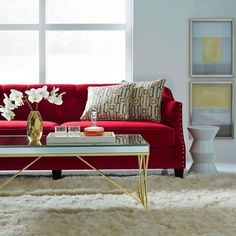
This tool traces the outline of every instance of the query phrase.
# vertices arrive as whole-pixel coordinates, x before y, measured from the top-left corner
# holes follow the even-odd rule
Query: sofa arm
[[[162,103],[161,110],[161,123],[174,128],[181,128],[182,124],[182,103],[175,100],[170,100],[172,101],[164,101],[166,102]]]
[[[183,132],[182,110],[182,103],[175,100],[169,100],[162,103],[161,112],[161,119],[162,119],[161,123],[175,129],[175,145],[174,149],[175,155],[175,163],[178,168],[183,169],[184,169],[186,164],[186,160],[185,155],[186,155],[186,151]]]

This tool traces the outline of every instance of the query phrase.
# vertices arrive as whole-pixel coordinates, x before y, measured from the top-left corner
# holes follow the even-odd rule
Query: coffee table
[[[33,164],[43,157],[48,158],[68,156],[75,157],[79,159],[92,169],[98,172],[103,177],[124,193],[129,195],[143,204],[144,208],[148,210],[147,189],[147,177],[150,145],[138,134],[122,134],[116,135],[116,139],[114,143],[110,143],[72,144],[46,145],[46,136],[43,136],[40,143],[32,144],[29,145],[27,136],[21,135],[0,135],[0,158],[7,158],[16,157],[20,158],[27,157],[35,157],[35,159],[11,177],[0,186],[0,190],[22,172],[27,169]],[[137,164],[139,169],[138,180],[138,190],[136,194],[118,184],[112,179],[87,161],[86,160],[86,156],[92,156],[95,158],[101,156],[109,156],[112,158],[119,156],[137,156]]]

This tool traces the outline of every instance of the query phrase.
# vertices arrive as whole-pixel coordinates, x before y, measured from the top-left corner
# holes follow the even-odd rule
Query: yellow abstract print
[[[231,86],[229,85],[194,85],[193,88],[193,108],[225,108],[230,109],[231,105]]]
[[[222,58],[221,51],[221,47],[222,43],[221,38],[217,37],[206,37],[202,39],[203,49],[202,56],[202,60],[206,63],[211,63],[220,62]]]

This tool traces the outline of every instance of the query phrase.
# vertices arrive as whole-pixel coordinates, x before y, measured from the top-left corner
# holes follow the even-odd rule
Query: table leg
[[[142,181],[142,165],[143,159],[139,154],[138,159],[139,170],[138,185],[138,195],[143,205],[144,200],[143,197],[143,189],[142,185],[143,187],[142,183],[143,179]]]
[[[149,156],[147,155],[141,155],[138,157],[139,163],[139,177],[138,190],[138,194],[141,201],[145,209],[148,209],[147,189],[147,178],[148,166]]]

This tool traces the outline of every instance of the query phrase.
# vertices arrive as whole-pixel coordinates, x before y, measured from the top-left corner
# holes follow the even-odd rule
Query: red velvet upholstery
[[[144,121],[99,121],[98,120],[97,125],[103,127],[105,131],[112,131],[117,134],[130,134],[132,133],[137,134],[141,131],[144,139],[149,142],[150,145],[155,147],[162,146],[173,146],[175,142],[175,130],[172,128],[162,124],[154,122]],[[90,126],[90,122],[78,121],[74,121],[72,122],[68,122],[61,124],[64,126],[80,126],[82,131],[85,127]]]
[[[105,131],[113,131],[118,134],[138,133],[142,135],[146,141],[150,142],[150,161],[149,168],[164,168],[185,169],[185,145],[183,136],[182,119],[182,104],[174,100],[171,91],[165,87],[163,92],[161,112],[162,118],[161,123],[146,121],[97,121],[98,125],[104,127]],[[51,104],[45,101],[39,103],[39,110],[43,119],[44,134],[54,131],[54,125],[80,125],[82,131],[85,127],[90,125],[90,122],[80,121],[87,99],[87,86],[99,86],[102,84],[85,84],[81,85],[63,84],[47,84],[49,91],[55,86],[60,88],[60,92],[67,92],[63,97],[63,104],[59,106]],[[29,109],[26,104],[15,110],[16,116],[14,121],[7,121],[2,117],[0,117],[0,135],[5,134],[26,134],[26,121],[29,113]],[[117,158],[102,157],[100,158],[88,157],[88,161],[91,161],[97,168],[106,169],[138,169],[137,157]],[[76,158],[65,157],[61,158],[43,158],[32,166],[31,169],[74,169],[87,168]],[[5,170],[11,170],[18,169],[27,164],[30,158],[0,158],[0,169]],[[3,104],[4,93],[10,94],[10,89],[13,88],[23,92],[27,89],[41,87],[44,85],[22,85],[16,84],[14,85],[0,85],[0,104]]]
[[[17,120],[8,121],[6,120],[0,120],[0,134],[3,135],[16,135],[14,134],[22,135],[26,135],[26,131],[27,121]],[[46,135],[47,134],[50,132],[54,132],[54,127],[60,124],[57,124],[59,123],[48,121],[43,121],[43,131]]]

